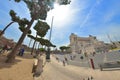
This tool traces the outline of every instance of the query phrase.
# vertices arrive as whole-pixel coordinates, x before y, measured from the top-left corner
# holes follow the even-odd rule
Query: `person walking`
[[[82,56],[80,56],[80,59],[83,60],[85,58]]]
[[[63,66],[65,66],[65,61],[63,59]]]
[[[18,54],[19,56],[23,56],[24,54],[24,50],[25,52],[24,48],[21,48]]]
[[[67,57],[64,57],[66,63],[68,64],[68,60]]]

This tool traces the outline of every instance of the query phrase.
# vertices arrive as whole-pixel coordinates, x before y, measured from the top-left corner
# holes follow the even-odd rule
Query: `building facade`
[[[104,51],[106,47],[105,43],[102,41],[98,41],[96,37],[91,35],[88,36],[90,37],[79,37],[73,33],[70,35],[70,42],[69,46],[72,53],[85,53],[85,52],[89,54],[90,53],[102,51]]]

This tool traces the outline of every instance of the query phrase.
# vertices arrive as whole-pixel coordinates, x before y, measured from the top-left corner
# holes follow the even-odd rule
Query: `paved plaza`
[[[35,78],[35,80],[41,80],[39,79],[45,80],[119,80],[120,78],[120,70],[107,70],[101,71],[98,69],[94,69],[87,67],[82,67],[73,65],[69,65],[63,66],[63,63],[61,61],[59,62],[55,59],[55,55],[54,57],[51,57],[51,62],[47,63],[45,67],[44,66],[44,70],[43,74],[39,77]],[[92,76],[92,79],[91,78]]]

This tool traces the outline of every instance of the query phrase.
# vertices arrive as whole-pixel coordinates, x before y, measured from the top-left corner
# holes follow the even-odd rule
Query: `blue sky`
[[[55,9],[48,12],[48,16],[46,20],[50,26],[51,24],[52,16],[54,16],[53,24],[52,37],[51,39],[52,43],[58,46],[68,45],[69,43],[69,37],[71,33],[74,33],[79,36],[83,37],[87,37],[90,35],[96,36],[98,40],[106,42],[110,42],[107,36],[108,33],[110,36],[111,40],[116,41],[120,40],[120,31],[119,33],[120,27],[120,4],[119,6],[120,0],[71,0],[71,4],[66,6],[60,6],[56,4],[55,7]],[[17,15],[21,16],[19,17],[30,19],[29,11],[26,6],[23,2],[19,3],[16,3],[12,0],[11,1],[7,0],[2,1],[2,0],[0,2],[0,30],[4,28],[10,21],[11,23],[11,18],[9,15],[9,11],[12,9],[16,11]],[[18,28],[18,24],[16,22],[9,27],[5,33],[5,36],[8,38],[13,39],[17,42],[21,35],[21,33]],[[24,44],[27,44],[28,46],[29,38],[26,37],[25,41],[24,39]],[[35,31],[31,28],[33,32],[31,33],[34,35],[35,35]],[[49,31],[48,33],[45,38],[49,38]]]

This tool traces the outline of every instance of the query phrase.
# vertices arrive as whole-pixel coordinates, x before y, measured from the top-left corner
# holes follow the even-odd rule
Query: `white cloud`
[[[52,16],[54,16],[54,21],[53,22],[54,24],[53,25],[58,28],[64,27],[68,27],[69,26],[65,26],[69,24],[73,21],[74,17],[74,15],[77,11],[77,9],[75,9],[73,10],[70,5],[63,5],[65,6],[60,6],[55,9],[52,10],[48,12],[48,16],[46,20],[47,20],[47,21],[51,26]]]
[[[47,19],[46,20],[51,27],[52,16],[54,16],[53,25],[52,39],[51,37],[52,40],[51,41],[59,46],[66,44],[70,43],[69,42],[69,36],[67,36],[71,30],[72,27],[75,27],[73,26],[71,26],[73,23],[74,22],[74,25],[76,21],[77,23],[76,18],[76,13],[80,12],[84,7],[85,6],[81,6],[81,7],[79,6],[84,4],[80,3],[82,4],[76,4],[77,2],[77,0],[73,0],[75,1],[72,1],[70,5],[67,5],[57,6],[57,8],[52,10],[49,12],[48,13]],[[49,32],[48,35],[46,36],[49,36]]]
[[[103,0],[96,0],[96,1],[91,7],[88,13],[82,22],[80,26],[81,28],[85,25],[92,15],[92,14],[95,9],[95,7],[99,5],[102,1]],[[87,2],[87,4],[88,4],[88,3]]]

